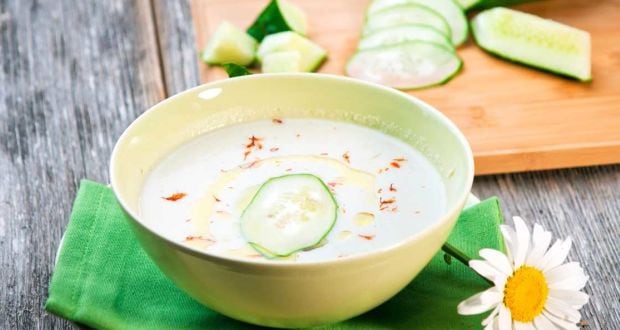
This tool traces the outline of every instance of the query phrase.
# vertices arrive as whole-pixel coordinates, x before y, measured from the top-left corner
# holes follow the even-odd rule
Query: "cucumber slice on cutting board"
[[[261,68],[263,73],[295,72],[301,72],[301,54],[297,51],[284,51],[282,52],[276,52],[267,54],[262,60],[262,66]]]
[[[256,40],[246,33],[228,22],[224,21],[219,26],[205,48],[201,55],[201,59],[208,64],[217,64],[232,63],[244,66],[253,62],[257,45]]]
[[[305,14],[300,8],[286,0],[272,0],[259,15],[252,25],[248,28],[247,33],[260,42],[268,35],[285,31],[294,31],[303,35],[307,35],[307,20]]]
[[[410,4],[426,6],[442,16],[449,26],[451,31],[451,41],[457,47],[466,41],[468,33],[468,23],[463,11],[460,6],[456,4],[453,0],[374,0],[370,5],[368,9],[368,14],[371,15],[382,10],[393,7],[403,5],[410,5]]]
[[[499,7],[479,13],[472,21],[472,26],[474,37],[479,46],[489,52],[516,62],[523,63],[538,68],[585,81],[591,80],[591,45],[589,33],[557,22],[514,10]]]
[[[451,39],[451,31],[449,26],[443,17],[435,11],[425,6],[414,4],[396,6],[381,10],[367,16],[365,27],[363,31],[363,35],[367,35],[381,29],[400,25],[411,24],[426,25],[438,30]]]
[[[395,45],[359,51],[348,62],[346,68],[347,75],[356,78],[389,86],[400,89],[414,89],[432,86],[444,83],[451,79],[462,68],[462,61],[453,50],[443,45],[424,41],[411,41]]]
[[[295,51],[300,54],[299,65],[299,71],[311,72],[318,68],[325,58],[326,58],[327,52],[322,48],[308,39],[292,31],[287,31],[274,34],[267,36],[260,45],[257,52],[258,59],[263,63],[266,56],[272,53],[287,51]]]
[[[379,47],[389,46],[409,41],[428,41],[444,45],[453,50],[453,46],[450,40],[441,32],[429,26],[421,25],[402,25],[378,30],[375,32],[363,37],[359,42],[358,49],[362,50]]]
[[[250,244],[259,252],[268,257],[289,255],[297,251],[317,245],[329,233],[336,221],[338,206],[328,187],[317,177],[311,174],[292,174],[273,178],[263,184],[241,216],[241,229],[244,236]]]

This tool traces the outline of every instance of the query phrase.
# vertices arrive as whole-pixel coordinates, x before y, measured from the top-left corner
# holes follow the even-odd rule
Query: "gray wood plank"
[[[69,328],[69,323],[44,312],[43,308],[55,253],[68,218],[77,184],[82,177],[107,182],[107,163],[112,146],[124,128],[139,114],[164,96],[151,8],[148,1],[114,1],[0,0],[0,160],[0,298],[0,329]]]
[[[173,95],[184,90],[198,85],[200,82],[199,72],[197,64],[198,52],[196,48],[195,36],[191,17],[189,0],[174,1],[158,0],[152,0],[159,41],[159,44],[165,83],[168,95]]]

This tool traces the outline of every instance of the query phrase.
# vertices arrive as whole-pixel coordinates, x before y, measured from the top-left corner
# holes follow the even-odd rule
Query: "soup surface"
[[[442,179],[431,163],[418,151],[401,141],[379,131],[349,123],[317,119],[281,119],[265,120],[228,126],[200,136],[176,149],[157,164],[148,175],[141,194],[139,211],[142,221],[153,230],[168,238],[210,253],[230,257],[260,259],[265,257],[249,245],[241,230],[241,215],[263,183],[272,178],[289,174],[306,173],[314,175],[322,180],[335,198],[338,208],[336,222],[320,244],[275,260],[290,261],[315,261],[333,259],[385,248],[421,231],[438,219],[446,209],[446,192]]]

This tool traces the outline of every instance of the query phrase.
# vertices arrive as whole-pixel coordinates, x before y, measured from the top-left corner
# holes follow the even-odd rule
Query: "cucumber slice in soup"
[[[228,22],[224,21],[219,26],[205,48],[200,59],[209,64],[217,64],[232,63],[244,66],[253,62],[257,45],[257,42],[249,35]]]
[[[317,245],[331,230],[336,220],[338,207],[336,202],[330,191],[321,179],[311,174],[294,174],[272,178],[263,184],[241,216],[241,229],[244,236],[250,244],[259,252],[268,257],[289,255],[297,251]]]
[[[474,37],[479,46],[489,52],[507,59],[559,74],[575,78],[582,81],[591,81],[591,45],[589,33],[557,22],[514,10],[499,7],[479,13],[472,21],[472,26]]]
[[[380,29],[401,25],[410,24],[426,25],[435,28],[451,39],[451,30],[444,18],[439,14],[428,7],[415,4],[403,5],[392,7],[378,11],[368,16],[363,33],[365,35],[375,32]]]
[[[285,31],[294,31],[305,36],[307,32],[307,20],[303,11],[295,5],[285,0],[272,0],[259,15],[253,24],[248,28],[247,33],[259,41],[261,41],[268,35]]]
[[[296,51],[284,51],[280,52],[270,53],[265,56],[262,61],[262,72],[267,73],[290,72],[302,72],[300,64],[301,60],[301,56],[300,52]]]
[[[274,34],[267,36],[260,45],[257,52],[258,59],[263,63],[266,56],[271,53],[287,51],[296,51],[300,53],[299,67],[299,71],[310,72],[318,68],[325,58],[327,54],[325,50],[308,39],[294,32],[288,31]]]
[[[379,47],[389,46],[408,41],[428,41],[444,45],[453,50],[453,46],[450,40],[443,34],[439,31],[429,26],[421,25],[402,25],[378,30],[362,38],[358,45],[358,49],[362,50]]]
[[[444,45],[421,41],[410,41],[396,45],[359,51],[347,62],[346,73],[352,77],[385,85],[400,89],[416,89],[445,83],[458,73],[462,66],[462,61],[454,51]]]
[[[468,31],[468,23],[463,11],[453,0],[375,0],[369,5],[368,12],[369,15],[385,9],[401,5],[413,4],[426,6],[441,15],[449,25],[451,32],[451,41],[456,46],[460,45],[467,39]]]

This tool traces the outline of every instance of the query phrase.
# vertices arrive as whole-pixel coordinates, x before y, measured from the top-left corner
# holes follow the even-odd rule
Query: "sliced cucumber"
[[[326,58],[327,52],[322,48],[308,39],[294,32],[288,31],[274,34],[267,36],[260,45],[257,52],[258,59],[263,63],[266,56],[271,53],[287,51],[296,51],[300,53],[299,67],[300,71],[309,72],[313,71],[318,68],[325,58]]]
[[[453,49],[453,46],[450,40],[441,32],[429,26],[421,25],[402,25],[378,30],[375,32],[363,37],[358,44],[358,49],[363,50],[372,48],[389,46],[408,41],[428,41],[444,45],[449,48]]]
[[[385,9],[401,5],[415,4],[425,6],[433,10],[442,16],[449,25],[451,32],[451,40],[454,45],[457,46],[461,45],[467,39],[468,31],[468,23],[463,11],[453,0],[374,0],[370,5],[368,9],[369,16],[370,15]]]
[[[277,52],[268,54],[263,58],[262,63],[262,72],[265,73],[293,72],[301,72],[301,56],[300,52],[296,51],[285,51],[281,52]]]
[[[351,58],[346,67],[347,74],[352,77],[385,85],[400,89],[416,89],[445,83],[458,73],[462,66],[462,61],[451,49],[443,45],[424,41],[410,41],[400,44],[390,46],[359,51]]]
[[[232,63],[244,66],[253,62],[257,46],[257,42],[249,35],[228,22],[224,21],[219,26],[210,40],[207,45],[201,56],[202,60],[209,64],[217,64]]]
[[[289,255],[297,251],[317,245],[329,232],[336,221],[338,206],[328,187],[316,176],[309,174],[293,174],[270,179],[262,185],[250,203],[241,216],[241,229],[244,236],[250,244],[259,252],[268,257]]]
[[[502,57],[538,68],[585,81],[591,80],[591,46],[589,33],[557,22],[514,10],[499,7],[479,13],[472,21],[472,27],[475,39],[479,46],[489,52]]]
[[[268,35],[285,31],[294,31],[305,36],[307,32],[307,20],[303,11],[295,5],[285,0],[272,0],[259,15],[253,24],[248,28],[247,33],[259,41],[261,41]]]
[[[411,4],[413,5],[403,5],[392,7],[378,11],[368,16],[363,33],[365,35],[375,32],[380,29],[407,24],[411,24],[426,25],[434,28],[440,31],[451,39],[451,31],[449,26],[443,17],[433,10],[425,6]]]

